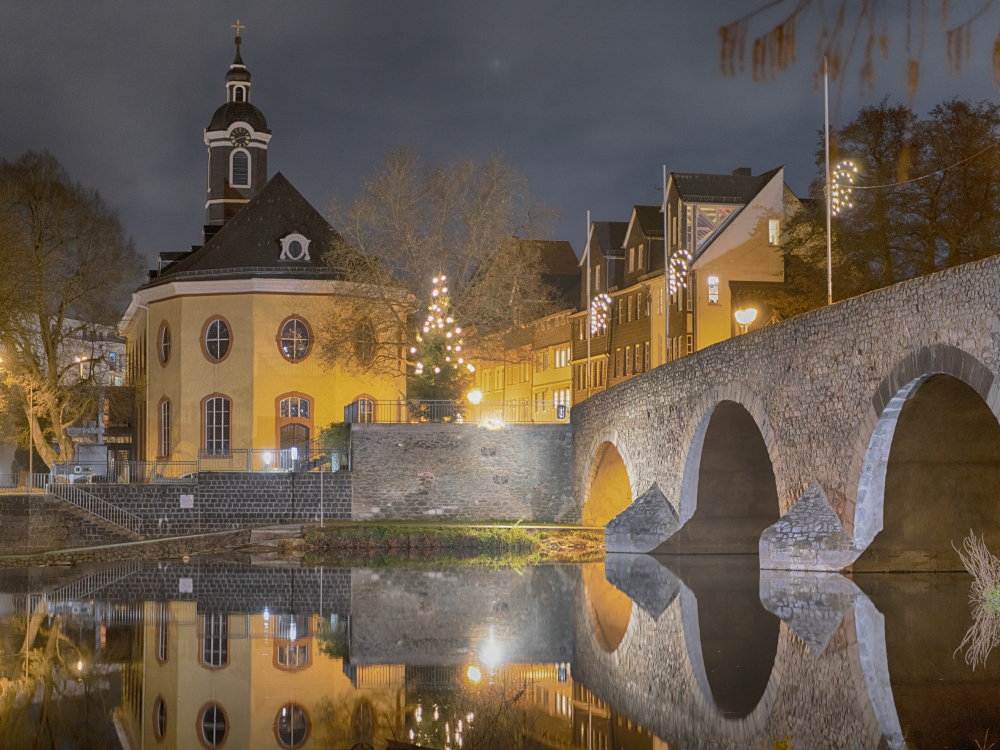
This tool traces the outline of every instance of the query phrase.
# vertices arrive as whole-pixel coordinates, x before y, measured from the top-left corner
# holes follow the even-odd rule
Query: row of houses
[[[755,176],[749,168],[737,168],[730,175],[670,173],[662,206],[635,205],[627,221],[593,221],[589,227],[586,245],[579,260],[567,242],[536,243],[550,284],[556,289],[562,309],[527,326],[520,337],[514,336],[503,361],[478,361],[475,385],[486,401],[515,401],[540,422],[557,419],[562,405],[571,406],[659,365],[683,357],[743,332],[767,325],[777,319],[766,301],[768,292],[784,284],[783,238],[785,219],[801,205],[784,182],[783,166]],[[745,326],[737,321],[738,310],[754,310],[753,322]]]

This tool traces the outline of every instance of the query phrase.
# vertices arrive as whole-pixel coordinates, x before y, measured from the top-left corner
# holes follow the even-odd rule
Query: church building
[[[236,36],[236,57],[225,77],[226,101],[215,112],[204,134],[207,157],[206,221],[202,244],[186,252],[160,254],[158,266],[135,293],[117,329],[127,341],[130,383],[136,387],[136,459],[190,461],[206,455],[227,456],[249,449],[291,448],[309,441],[323,426],[342,420],[345,406],[359,399],[378,400],[405,398],[405,371],[402,361],[398,376],[370,378],[345,367],[325,365],[318,354],[316,343],[326,317],[339,314],[337,300],[357,295],[360,289],[322,261],[337,233],[280,172],[268,179],[267,160],[272,134],[263,113],[251,101],[251,76],[240,56],[240,36]]]

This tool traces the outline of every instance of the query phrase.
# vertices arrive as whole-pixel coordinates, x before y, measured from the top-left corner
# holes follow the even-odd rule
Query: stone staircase
[[[144,536],[134,533],[61,499],[54,495],[47,494],[46,499],[56,507],[56,511],[66,519],[70,532],[70,538],[81,543],[68,546],[91,546],[144,540]]]

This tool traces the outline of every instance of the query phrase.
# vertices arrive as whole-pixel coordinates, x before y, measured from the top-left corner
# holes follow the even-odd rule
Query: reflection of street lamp
[[[741,329],[741,333],[746,333],[749,327],[757,317],[757,310],[754,308],[746,308],[735,311],[735,318]]]
[[[483,396],[482,392],[478,389],[474,389],[467,394],[468,400],[474,405],[479,405],[481,401]]]

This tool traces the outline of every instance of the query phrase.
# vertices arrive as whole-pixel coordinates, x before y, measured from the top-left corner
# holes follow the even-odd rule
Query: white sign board
[[[183,510],[185,508],[190,509],[194,507],[194,496],[191,494],[183,494],[179,496],[180,500],[180,506]]]
[[[193,593],[193,578],[183,578],[183,577],[179,579],[179,593]]]

